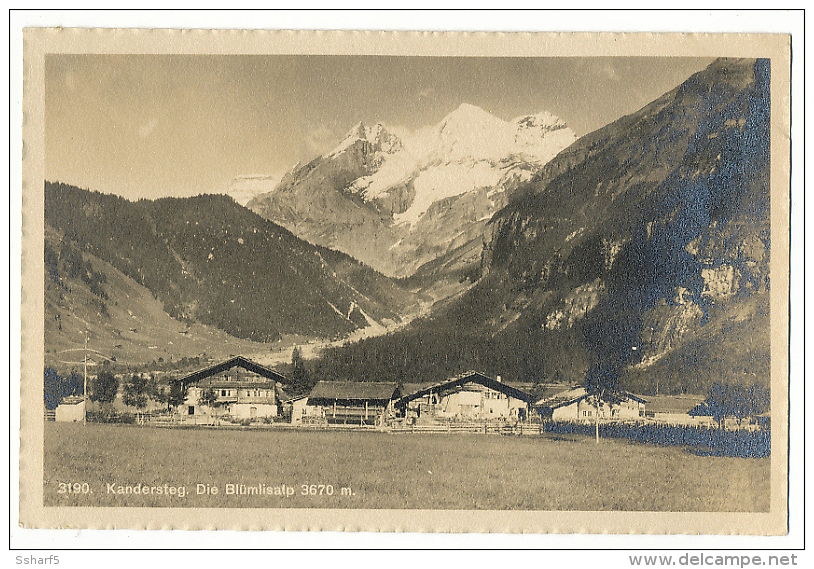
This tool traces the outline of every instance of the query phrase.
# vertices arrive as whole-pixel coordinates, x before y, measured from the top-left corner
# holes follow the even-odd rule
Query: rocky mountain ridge
[[[391,276],[405,277],[413,274],[420,266],[473,241],[480,241],[486,221],[508,202],[509,195],[563,148],[576,140],[573,132],[559,119],[546,112],[504,121],[473,105],[463,104],[435,126],[412,133],[398,133],[379,123],[369,127],[358,123],[332,151],[288,173],[274,190],[251,200],[247,207],[263,216],[284,226],[308,241],[340,250]],[[465,266],[477,263],[479,256],[473,255],[462,261]]]

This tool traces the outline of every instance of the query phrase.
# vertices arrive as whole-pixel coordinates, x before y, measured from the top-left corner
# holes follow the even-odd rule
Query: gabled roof
[[[84,402],[84,397],[80,395],[72,395],[63,398],[59,405],[76,405]]]
[[[309,401],[314,400],[365,400],[388,401],[400,396],[397,384],[389,382],[355,382],[351,381],[341,382],[319,381],[309,394]]]
[[[236,356],[225,361],[192,373],[176,381],[185,384],[194,383],[230,369],[234,367],[240,367],[261,376],[276,382],[281,382],[285,381],[285,377],[279,373],[242,356]]]
[[[681,395],[677,396],[654,395],[648,397],[647,406],[647,412],[656,413],[687,414],[703,402],[704,396]]]
[[[304,394],[294,397],[290,397],[284,400],[282,400],[283,402],[288,404],[306,399],[309,397],[309,394]]]
[[[404,398],[412,394],[422,390],[436,384],[432,382],[423,382],[421,383],[403,383],[401,386],[401,393]]]
[[[553,409],[569,405],[577,402],[590,396],[584,387],[574,387],[574,388],[558,393],[550,397],[539,400],[534,404],[537,407],[549,408]],[[641,403],[647,403],[647,401],[637,396],[623,391],[618,393],[623,400],[632,400]]]
[[[447,380],[425,387],[403,397],[399,401],[399,405],[405,405],[410,401],[429,394],[431,392],[453,389],[468,383],[476,383],[488,388],[525,402],[531,402],[533,398],[530,394],[499,381],[479,372],[473,371],[469,371]]]

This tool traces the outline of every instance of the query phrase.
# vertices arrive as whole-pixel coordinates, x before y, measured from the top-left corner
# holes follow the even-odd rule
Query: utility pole
[[[84,335],[84,355],[83,359],[84,375],[83,398],[83,425],[86,425],[87,411],[87,352],[88,332],[89,331],[85,330]]]

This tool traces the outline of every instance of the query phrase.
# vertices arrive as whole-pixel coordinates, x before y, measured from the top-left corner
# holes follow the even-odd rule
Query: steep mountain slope
[[[352,374],[357,360],[380,368],[378,378],[413,370],[410,357],[427,349],[454,354],[456,361],[434,364],[442,372],[476,367],[515,380],[582,382],[590,369],[617,376],[624,386],[645,393],[704,392],[712,381],[769,383],[769,253],[770,249],[769,190],[769,62],[765,60],[719,60],[646,107],[576,141],[513,193],[509,203],[490,220],[479,281],[461,297],[450,300],[402,335],[368,340],[345,352],[331,353],[326,364]],[[432,375],[423,361],[419,373]]]
[[[64,371],[71,369],[81,370],[84,351],[84,332],[88,331],[88,352],[90,371],[95,374],[95,366],[107,360],[117,365],[136,365],[140,363],[157,362],[158,366],[184,363],[182,359],[197,358],[203,354],[220,360],[231,354],[271,354],[269,345],[236,338],[216,328],[198,323],[185,323],[170,317],[164,310],[163,305],[150,291],[109,264],[86,252],[81,251],[58,231],[45,225],[45,256],[46,260],[44,341],[45,349],[45,365]],[[285,362],[291,353],[291,342],[279,356]]]
[[[493,236],[484,259],[493,282],[500,282],[517,314],[536,313],[548,330],[581,325],[596,364],[616,374],[632,365],[645,368],[696,338],[705,337],[711,348],[722,337],[704,334],[702,328],[725,328],[719,321],[766,321],[761,315],[768,313],[769,243],[769,62],[720,60],[643,109],[579,140],[542,170],[519,198],[498,214],[492,222]],[[769,343],[760,341],[757,359],[768,362]],[[725,301],[727,310],[716,310]]]
[[[150,290],[172,317],[190,323],[198,322],[216,327],[237,337],[263,342],[278,340],[283,333],[338,338],[373,323],[395,322],[418,305],[416,299],[387,278],[340,253],[307,244],[284,229],[250,212],[225,196],[199,196],[194,198],[131,202],[115,196],[86,191],[63,184],[45,182],[45,221],[63,234],[75,247],[100,258]]]
[[[522,117],[508,123],[475,106],[463,104],[434,127],[399,136],[380,124],[368,127],[360,123],[353,128],[334,150],[304,166],[295,167],[273,192],[252,199],[247,206],[264,217],[279,223],[306,240],[343,251],[387,274],[402,277],[412,275],[419,266],[477,240],[478,247],[487,220],[506,203],[510,194],[563,148],[575,140],[574,134],[562,121],[547,113]],[[466,261],[469,266],[480,258],[469,256]]]

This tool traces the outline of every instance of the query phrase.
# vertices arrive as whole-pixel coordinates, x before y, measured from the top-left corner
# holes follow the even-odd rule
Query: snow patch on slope
[[[394,222],[415,224],[419,219],[431,206],[435,201],[459,195],[485,187],[492,187],[500,181],[503,172],[485,161],[470,163],[449,163],[442,166],[436,166],[425,169],[414,179],[415,197],[410,207],[403,213],[394,216]]]
[[[237,176],[232,179],[225,193],[233,198],[239,204],[245,206],[256,196],[273,191],[280,182],[282,178],[282,174],[273,174],[271,175],[262,174],[258,175],[247,175]]]

